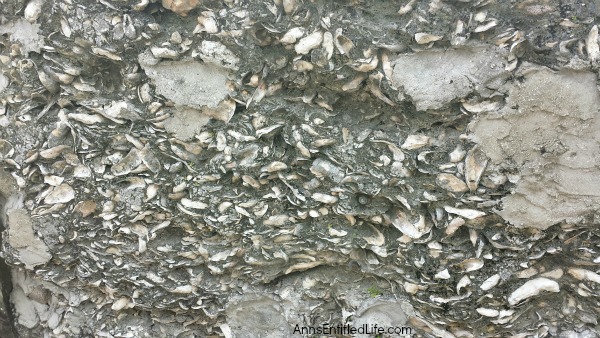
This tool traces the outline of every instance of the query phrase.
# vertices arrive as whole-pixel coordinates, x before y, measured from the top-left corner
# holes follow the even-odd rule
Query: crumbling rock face
[[[398,329],[383,336],[463,337],[598,336],[598,188],[599,133],[597,76],[600,51],[595,4],[570,1],[409,1],[400,5],[393,2],[284,1],[144,1],[136,2],[4,1],[0,12],[0,190],[2,200],[1,277],[0,329],[27,337],[269,337],[310,336],[315,328],[375,326]]]

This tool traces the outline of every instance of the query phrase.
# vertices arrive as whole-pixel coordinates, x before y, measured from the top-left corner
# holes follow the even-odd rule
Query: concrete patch
[[[33,269],[33,267],[44,264],[52,258],[48,248],[44,242],[35,236],[32,226],[33,224],[26,210],[22,209],[15,209],[7,211],[8,244],[13,248],[18,251],[20,261],[24,263],[28,269]]]
[[[248,297],[244,300],[230,305],[227,311],[228,324],[230,327],[234,337],[240,338],[251,337],[277,338],[282,337],[290,337],[291,333],[289,328],[289,324],[283,315],[283,311],[279,303],[272,299],[265,296],[254,296],[254,298]]]
[[[497,88],[503,83],[508,73],[504,70],[503,59],[500,50],[493,48],[481,48],[465,48],[443,51],[425,51],[399,56],[393,63],[393,70],[392,79],[395,86],[403,87],[405,94],[411,97],[418,111],[443,108],[457,98],[462,98],[476,91],[484,97],[492,92],[490,88]]]
[[[40,30],[40,24],[33,24],[24,19],[19,19],[19,20],[2,25],[0,25],[0,34],[10,34],[10,40],[14,42],[18,42],[22,45],[22,49],[25,54],[33,51],[39,53],[44,45],[44,37],[38,34]]]
[[[224,68],[213,64],[196,62],[197,61],[165,61],[154,65],[142,64],[146,73],[156,85],[156,89],[158,93],[173,101],[178,106],[183,106],[191,108],[200,109],[204,107],[212,108],[216,108],[221,101],[228,95],[229,91],[226,84],[228,73]]]
[[[482,115],[471,126],[476,140],[494,163],[504,165],[509,158],[519,167],[522,177],[517,185],[515,193],[503,198],[503,209],[497,213],[513,225],[545,229],[560,221],[576,222],[589,213],[600,209],[600,116],[598,112],[600,105],[600,97],[596,88],[596,77],[594,73],[565,70],[556,73],[546,69],[535,69],[524,73],[524,83],[515,85],[510,91],[505,108],[499,112]]]

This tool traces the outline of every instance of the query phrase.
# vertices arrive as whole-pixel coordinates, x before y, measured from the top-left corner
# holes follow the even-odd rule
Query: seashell
[[[189,199],[185,198],[181,198],[180,202],[184,207],[189,208],[196,209],[200,209],[202,210],[208,208],[209,205],[205,203],[197,201],[193,201]]]
[[[140,152],[134,147],[130,152],[117,163],[111,167],[111,172],[116,176],[121,176],[126,175],[130,173],[141,164],[142,164],[142,160],[140,156]]]
[[[44,183],[48,184],[52,186],[58,186],[63,183],[64,179],[63,177],[52,175],[47,175],[49,176],[44,176]]]
[[[342,86],[342,90],[345,92],[350,92],[355,91],[360,88],[360,87],[364,80],[365,80],[369,77],[368,76],[364,74],[360,74],[351,80],[347,82]]]
[[[567,273],[579,280],[592,281],[590,282],[600,283],[600,275],[592,271],[580,268],[568,268]]]
[[[317,148],[328,146],[335,144],[337,141],[334,139],[319,139],[312,142],[311,141],[311,146]]]
[[[67,203],[75,198],[75,192],[73,188],[69,185],[64,183],[54,188],[45,198],[44,201],[46,204],[50,204]]]
[[[450,279],[451,277],[450,273],[449,273],[448,269],[445,269],[435,274],[434,277],[436,279]]]
[[[64,145],[60,145],[51,148],[40,151],[39,155],[43,158],[46,159],[53,159],[63,154],[66,150],[70,148],[69,146]]]
[[[155,58],[159,59],[163,58],[164,59],[176,59],[179,55],[180,54],[176,51],[165,47],[151,47],[150,50],[152,54]]]
[[[589,61],[593,61],[597,60],[600,56],[600,46],[598,42],[598,26],[594,25],[590,30],[587,37],[586,42],[586,48],[588,55]]]
[[[475,258],[471,258],[473,259],[467,259],[463,261],[456,265],[461,269],[462,272],[470,272],[475,271],[481,269],[484,265],[484,261],[481,259]]]
[[[70,38],[72,33],[72,31],[67,19],[61,16],[60,20],[61,30],[62,33],[65,37]]]
[[[79,113],[71,113],[67,114],[68,118],[73,120],[79,122],[83,123],[87,125],[93,125],[91,124],[101,123],[105,121],[104,118],[98,115],[93,114]]]
[[[299,41],[295,46],[295,50],[297,54],[307,54],[313,49],[318,47],[322,43],[323,39],[323,33],[320,31],[316,31],[301,39]]]
[[[497,26],[497,20],[490,20],[488,23],[478,26],[474,29],[474,32],[477,33],[485,32],[491,29],[496,26]]]
[[[524,300],[537,295],[543,291],[554,292],[559,292],[560,288],[559,284],[555,281],[551,280],[547,278],[540,277],[529,281],[525,283],[520,287],[513,291],[508,298],[509,304],[514,306]]]
[[[304,35],[306,31],[305,28],[301,27],[294,27],[287,31],[282,37],[279,41],[284,44],[293,44]]]
[[[328,31],[323,34],[323,38],[322,47],[324,48],[327,60],[330,60],[333,55],[334,51],[334,44],[333,35]]]
[[[479,146],[475,146],[468,152],[465,161],[465,178],[467,185],[471,191],[475,191],[477,189],[481,176],[484,171],[488,161],[488,159],[485,155],[479,148]]]
[[[462,218],[458,217],[453,219],[452,220],[448,225],[445,231],[446,235],[450,236],[456,232],[460,226],[461,226],[465,224],[465,220]]]
[[[480,286],[481,290],[482,290],[486,291],[491,289],[497,285],[499,283],[500,279],[500,275],[498,274],[494,274],[484,281]]]
[[[411,150],[418,149],[428,145],[430,141],[430,137],[423,135],[409,135],[401,146],[402,149]]]
[[[289,167],[285,164],[285,163],[277,161],[275,161],[261,168],[261,171],[270,173],[285,170]]]
[[[78,202],[74,209],[74,212],[76,212],[80,213],[82,217],[86,217],[92,214],[96,211],[97,206],[95,202],[91,200],[88,200],[84,201]]]
[[[273,215],[267,218],[263,223],[264,225],[273,226],[282,226],[289,222],[289,216],[287,215]]]
[[[484,10],[476,13],[473,18],[476,22],[484,22],[487,16],[487,11]]]
[[[487,308],[477,308],[476,311],[480,314],[487,317],[498,317],[500,313],[498,310]]]
[[[462,277],[457,284],[457,293],[461,294],[460,293],[461,289],[462,289],[471,284],[471,281],[469,277],[465,275],[465,276]]]
[[[483,100],[485,101],[475,102],[462,102],[462,107],[467,111],[471,113],[477,113],[495,111],[499,109],[500,107],[500,102],[496,101],[491,101]]]
[[[432,226],[427,226],[424,215],[419,215],[419,221],[413,224],[409,220],[405,213],[397,211],[394,218],[392,220],[392,224],[405,235],[413,239],[417,239],[421,238],[424,234],[429,232]]]
[[[111,307],[112,310],[114,311],[118,311],[127,307],[134,307],[133,306],[133,304],[130,306],[130,299],[127,297],[122,297],[115,301]]]
[[[219,28],[216,20],[212,11],[203,11],[197,19],[198,24],[194,30],[192,34],[197,34],[203,32],[210,34],[214,34],[219,32]]]
[[[189,294],[193,292],[195,292],[196,289],[197,288],[192,285],[188,284],[189,285],[185,285],[179,286],[172,290],[169,291],[176,294]]]
[[[31,0],[26,6],[23,14],[25,19],[30,22],[33,23],[38,19],[42,12],[42,8],[44,4],[44,0]]]
[[[311,198],[316,201],[327,204],[332,204],[337,202],[338,200],[338,198],[334,196],[329,195],[320,193],[315,193],[311,195]]]
[[[341,55],[345,55],[349,53],[354,46],[353,42],[348,38],[341,33],[343,32],[342,28],[338,28],[335,32],[334,39],[334,43],[338,51]]]
[[[450,159],[451,162],[455,163],[459,162],[463,159],[464,159],[466,153],[459,144],[449,155]]]
[[[102,48],[96,47],[92,47],[91,49],[92,53],[97,55],[100,56],[105,57],[111,60],[116,61],[122,61],[122,58],[118,55],[112,52]]]
[[[92,176],[92,174],[91,170],[88,166],[82,165],[77,165],[73,170],[73,177],[78,178],[88,178]]]
[[[427,43],[438,41],[442,39],[442,36],[435,35],[427,33],[425,33],[419,32],[421,33],[416,33],[414,37],[416,42],[419,44],[429,44]]]
[[[458,193],[466,192],[468,189],[467,185],[461,180],[455,176],[451,174],[447,174],[443,173],[444,174],[438,174],[436,178],[436,183],[442,188],[451,192]]]
[[[200,0],[162,0],[162,6],[167,9],[168,9],[181,16],[187,16],[188,13],[195,8],[200,4]]]
[[[293,67],[294,70],[300,72],[307,72],[313,70],[314,66],[310,62],[302,60],[299,60],[294,62]]]
[[[448,206],[444,206],[444,210],[449,213],[451,214],[455,214],[464,218],[471,219],[473,219],[481,217],[486,215],[486,213],[484,212],[472,209],[461,209]]]
[[[297,6],[296,0],[282,0],[283,10],[284,8],[284,13],[289,15],[290,14],[294,12]]]
[[[412,11],[417,0],[410,0],[403,6],[400,9],[397,13],[400,15],[404,15]]]

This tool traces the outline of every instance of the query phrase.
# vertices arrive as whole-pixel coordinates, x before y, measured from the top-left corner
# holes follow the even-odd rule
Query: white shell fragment
[[[542,277],[531,280],[527,282],[510,294],[508,298],[509,304],[514,306],[522,301],[539,294],[544,291],[553,292],[559,292],[560,288],[559,284],[555,281]]]
[[[594,25],[590,30],[590,31],[587,37],[586,43],[586,47],[588,55],[588,57],[590,61],[594,61],[598,59],[600,56],[600,46],[598,42],[598,36],[599,38],[598,29],[598,25]]]
[[[592,271],[580,268],[570,268],[567,270],[568,274],[569,274],[579,280],[592,281],[590,282],[600,283],[600,275]]]
[[[424,33],[420,32],[422,33],[416,33],[414,37],[416,42],[419,44],[427,44],[433,42],[438,41],[442,39],[442,36],[434,35],[435,34]]]
[[[293,44],[304,35],[306,31],[305,28],[301,27],[294,27],[287,31],[280,40],[281,43],[288,44]]]
[[[476,311],[480,314],[487,317],[495,317],[499,316],[500,312],[498,310],[487,308],[477,308]]]
[[[444,206],[444,211],[445,209],[448,213],[453,214],[469,219],[473,219],[481,217],[486,215],[486,213],[484,212],[472,209],[462,209],[456,208],[449,206]]]
[[[316,201],[327,204],[332,204],[337,202],[338,200],[338,198],[334,196],[329,195],[320,193],[315,193],[310,197]]]
[[[75,192],[73,188],[69,185],[64,183],[56,187],[45,197],[44,202],[50,204],[67,203],[75,198]]]
[[[418,149],[428,145],[430,141],[430,137],[429,137],[425,135],[409,135],[401,146],[402,149],[411,150]]]
[[[189,199],[185,198],[182,198],[180,201],[183,206],[187,208],[198,209],[202,210],[208,208],[208,204],[198,201],[193,201]]]
[[[500,275],[498,274],[494,274],[483,282],[482,283],[480,286],[481,289],[485,291],[489,290],[496,286],[499,283],[500,279]]]
[[[299,40],[299,41],[295,46],[295,50],[297,54],[305,54],[309,53],[312,49],[316,48],[322,43],[323,39],[323,34],[321,31],[317,31]]]
[[[466,192],[468,189],[467,185],[462,180],[451,174],[447,174],[443,173],[438,175],[436,178],[436,183],[442,188],[451,192],[459,193]]]

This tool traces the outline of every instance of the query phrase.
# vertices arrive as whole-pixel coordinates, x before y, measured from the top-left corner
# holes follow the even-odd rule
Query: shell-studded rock
[[[132,1],[3,0],[0,27],[0,242],[0,336],[71,337],[224,337],[309,335],[308,328],[373,325],[400,330],[392,335],[434,337],[593,337],[596,331],[600,257],[598,250],[600,97],[597,92],[600,51],[595,6],[555,1],[363,1],[259,1],[141,0]]]

